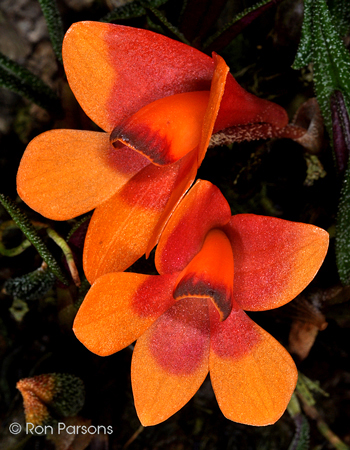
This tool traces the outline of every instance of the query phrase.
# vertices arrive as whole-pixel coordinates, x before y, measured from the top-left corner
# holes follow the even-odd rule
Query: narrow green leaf
[[[311,62],[313,57],[312,50],[313,31],[312,28],[312,14],[313,0],[310,1],[306,0],[304,2],[304,12],[302,28],[301,33],[301,39],[298,48],[295,60],[292,67],[297,70],[307,65]]]
[[[27,239],[23,241],[17,246],[13,248],[7,249],[9,248],[6,248],[3,242],[3,236],[4,232],[9,230],[12,229],[18,229],[18,228],[17,224],[13,221],[11,220],[3,222],[0,226],[0,254],[4,256],[11,257],[16,256],[20,254],[29,247],[31,246],[31,243]]]
[[[60,110],[61,108],[58,98],[54,95],[52,91],[48,95],[48,92],[40,90],[42,89],[36,85],[32,85],[17,76],[0,66],[0,85],[22,96],[35,103],[41,107],[49,111],[55,110],[56,111]]]
[[[313,43],[315,92],[323,115],[328,132],[332,137],[332,124],[330,104],[330,97],[334,90],[342,91],[348,111],[350,107],[350,55],[334,26],[325,0],[320,0],[317,2],[318,8],[314,8],[313,15],[314,43]]]
[[[39,0],[40,5],[47,24],[48,29],[53,48],[57,58],[63,64],[62,53],[62,44],[64,36],[63,26],[61,16],[58,9],[57,4],[55,0]]]
[[[147,9],[152,12],[161,23],[182,42],[188,45],[190,45],[190,43],[185,37],[179,30],[178,28],[177,28],[169,22],[163,14],[157,9],[151,6],[147,6]]]
[[[160,34],[164,34],[164,30],[162,26],[160,24],[156,24],[150,17],[148,14],[146,17],[147,27],[151,30],[155,32]]]
[[[261,0],[254,5],[247,8],[237,15],[217,32],[206,40],[203,45],[203,49],[209,52],[213,49],[218,51],[227,45],[247,26],[257,17],[265,11],[280,2],[282,0]]]
[[[348,136],[344,131],[345,116],[349,116],[350,106],[350,55],[340,36],[339,11],[343,14],[348,14],[349,7],[340,1],[333,1],[333,18],[326,0],[304,0],[304,22],[302,32],[302,37],[293,67],[300,68],[304,65],[313,62],[313,75],[316,95],[329,136],[333,145],[337,145]],[[350,170],[349,165],[345,173],[338,210],[337,221],[336,246],[336,257],[339,276],[343,284],[350,284]],[[336,153],[342,149],[334,148],[335,161],[339,162],[339,155]],[[342,135],[333,136],[333,131],[338,134],[342,132]],[[342,103],[341,109],[339,102],[340,98]]]
[[[33,245],[51,270],[61,282],[68,285],[67,279],[59,265],[41,238],[28,218],[17,206],[14,202],[7,197],[0,193],[0,201],[4,207],[18,226],[22,231],[26,237]]]
[[[350,166],[349,163],[344,176],[342,188],[338,208],[335,245],[337,268],[338,268],[338,272],[341,282],[345,285],[350,285]]]
[[[328,5],[333,18],[337,29],[341,37],[345,36],[349,33],[350,29],[350,4],[349,0],[329,0]]]
[[[0,66],[1,66],[11,72],[21,80],[22,80],[22,83],[26,84],[32,87],[37,92],[49,97],[53,101],[57,101],[58,103],[58,98],[51,88],[40,79],[28,70],[19,64],[13,61],[0,52]]]
[[[147,14],[146,7],[152,7],[157,8],[165,4],[168,0],[137,0],[116,8],[101,19],[99,21],[106,22],[110,22],[140,17]]]
[[[3,288],[7,294],[11,295],[15,298],[20,299],[25,301],[38,300],[42,298],[53,286],[55,281],[55,275],[46,267],[41,267],[32,272],[31,272],[20,277],[13,278],[6,281]]]
[[[343,94],[348,111],[350,106],[350,55],[348,51],[345,47],[333,22],[325,0],[305,0],[304,5],[304,21],[302,33],[302,37],[293,67],[298,69],[311,62],[315,63],[313,68],[315,88],[316,95],[324,118],[328,133],[332,136],[332,123],[330,103],[330,97],[334,90],[340,90]]]

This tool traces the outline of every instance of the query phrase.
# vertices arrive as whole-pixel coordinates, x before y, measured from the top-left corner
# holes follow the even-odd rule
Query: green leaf
[[[254,5],[247,8],[237,15],[229,22],[223,26],[220,30],[210,37],[204,42],[203,47],[208,52],[213,50],[218,51],[227,45],[247,26],[257,17],[268,9],[281,1],[282,0],[261,0]]]
[[[345,36],[349,33],[350,29],[350,2],[347,0],[329,0],[328,3],[329,8],[340,36]]]
[[[313,0],[304,0],[304,12],[302,28],[301,33],[301,39],[298,48],[296,56],[292,67],[296,70],[300,69],[305,66],[312,62],[313,58],[312,39],[313,41],[313,24],[312,22]]]
[[[350,285],[350,166],[349,164],[345,173],[338,208],[335,246],[338,272],[341,282],[345,285]]]
[[[58,9],[57,4],[55,0],[39,0],[40,5],[47,24],[48,29],[53,48],[57,58],[63,64],[62,53],[62,44],[64,36],[63,26],[61,16]]]
[[[40,299],[53,287],[55,280],[55,276],[47,267],[45,268],[41,267],[32,272],[31,272],[20,277],[13,278],[6,281],[3,287],[6,293],[13,296],[15,298],[27,301]]]
[[[301,40],[293,67],[298,69],[309,63],[313,62],[313,75],[316,95],[329,136],[333,145],[335,161],[339,161],[341,146],[345,148],[347,134],[345,132],[343,124],[350,111],[350,54],[344,45],[340,35],[341,29],[340,18],[343,14],[348,15],[350,8],[341,1],[333,1],[333,17],[325,0],[304,0],[304,20]],[[343,284],[350,284],[350,175],[348,166],[345,175],[339,205],[337,220],[336,249],[336,257],[339,276]],[[333,136],[333,131],[338,134]],[[338,104],[341,99],[342,105]],[[346,154],[343,158],[347,158]]]
[[[348,111],[350,106],[350,55],[348,51],[345,47],[334,24],[325,0],[305,0],[304,5],[304,21],[302,31],[302,37],[293,66],[296,70],[311,62],[315,63],[313,68],[315,88],[316,94],[328,132],[332,137],[332,124],[330,102],[330,97],[334,90],[338,90],[342,92]]]
[[[172,25],[160,11],[154,7],[148,6],[147,9],[153,13],[156,17],[165,27],[167,29],[172,33],[182,42],[188,45],[190,45],[190,43],[185,37],[179,30],[179,29]]]
[[[168,0],[137,0],[122,6],[116,8],[101,19],[99,21],[106,22],[111,22],[121,20],[129,19],[143,16],[147,14],[146,8],[149,7],[157,8],[165,4]]]
[[[40,83],[34,83],[28,82],[28,78],[24,79],[19,77],[3,67],[0,61],[0,85],[32,101],[41,107],[49,111],[56,110],[56,111],[61,109],[61,107],[58,99],[50,88],[46,84],[44,89]]]
[[[50,87],[46,84],[43,81],[28,70],[14,61],[13,61],[6,56],[0,52],[0,66],[1,66],[8,71],[11,72],[21,80],[23,84],[27,84],[33,89],[40,93],[49,97],[53,101],[58,101],[58,98]]]
[[[45,244],[28,218],[17,206],[14,202],[7,197],[0,193],[0,201],[4,207],[18,226],[22,231],[27,238],[33,245],[51,270],[60,281],[67,285],[69,284],[62,270],[56,260],[51,253]]]

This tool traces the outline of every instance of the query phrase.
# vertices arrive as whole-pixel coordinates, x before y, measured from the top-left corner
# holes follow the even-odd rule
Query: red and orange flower
[[[137,339],[132,360],[132,383],[136,409],[142,424],[153,425],[162,422],[186,404],[197,391],[209,372],[214,391],[220,407],[226,417],[237,422],[254,425],[267,425],[275,422],[284,412],[296,384],[297,371],[291,356],[274,338],[252,321],[244,311],[260,311],[276,308],[289,302],[310,283],[322,263],[328,249],[328,233],[315,226],[269,217],[247,214],[231,215],[229,205],[218,189],[209,182],[199,180],[178,206],[162,233],[156,252],[156,266],[160,275],[147,275],[132,273],[110,273],[98,278],[87,295],[75,319],[74,330],[77,337],[89,350],[103,357],[123,349]]]
[[[205,154],[211,135],[221,130],[227,130],[238,139],[271,136],[287,125],[288,118],[283,108],[249,94],[236,83],[223,59],[214,54],[212,58],[191,47],[150,31],[96,22],[81,22],[73,25],[66,34],[63,46],[64,65],[70,87],[85,112],[104,131],[52,130],[36,137],[28,146],[21,162],[17,179],[19,196],[32,208],[50,219],[68,220],[96,208],[88,230],[84,252],[84,269],[89,282],[108,272],[124,270],[156,244],[167,220],[195,178],[197,170]]]

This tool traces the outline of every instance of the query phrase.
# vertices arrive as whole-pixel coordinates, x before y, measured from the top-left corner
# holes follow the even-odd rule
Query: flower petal
[[[199,167],[206,153],[213,131],[217,118],[223,96],[225,90],[226,80],[229,72],[229,68],[221,57],[214,53],[213,57],[215,64],[215,69],[211,85],[209,101],[204,117],[200,142],[198,152],[198,165]]]
[[[173,163],[197,147],[200,141],[203,121],[209,98],[209,91],[198,91],[194,92],[178,94],[163,98],[147,105],[132,116],[116,126],[111,135],[111,142],[117,149],[122,143],[148,157],[155,165],[164,165]]]
[[[233,311],[227,320],[223,322],[219,322],[218,314],[212,305],[208,305],[211,309],[211,346],[209,362],[211,381],[220,409],[227,418],[236,422],[259,426],[275,423],[285,411],[295,387],[297,379],[297,370],[291,357],[288,353],[275,339],[256,324],[241,310]]]
[[[157,424],[165,420],[175,413],[187,403],[197,391],[204,380],[208,372],[209,340],[209,319],[207,302],[199,299],[188,299],[178,302],[155,322],[137,342],[134,351],[131,371],[133,392],[137,413],[142,424],[146,426]]]
[[[213,228],[225,225],[231,219],[231,214],[230,207],[218,188],[207,181],[198,180],[179,205],[170,219],[163,232],[156,251],[155,260],[156,266],[159,273],[171,273],[183,270],[200,250],[203,244],[206,235],[209,230]]]
[[[124,188],[113,197],[96,209],[91,219],[85,241],[83,259],[84,271],[91,284],[100,276],[106,273],[123,271],[144,254],[154,229],[162,215],[179,177],[182,173],[181,171],[183,160],[165,167],[157,167],[151,164],[145,168],[131,179]]]
[[[215,133],[221,130],[235,126],[261,123],[266,123],[271,125],[276,128],[282,128],[288,124],[288,116],[286,111],[280,106],[267,100],[258,98],[254,95],[247,92],[240,86],[231,74],[228,74],[225,87],[225,91],[221,101],[220,108],[213,132]]]
[[[214,229],[209,231],[205,239],[203,246],[200,251],[190,262],[180,274],[175,286],[174,297],[177,300],[188,297],[203,298],[210,299],[218,310],[220,316],[220,320],[226,320],[231,311],[233,299],[232,293],[233,289],[234,265],[231,243],[224,232],[218,229]]]
[[[235,267],[234,298],[243,309],[251,311],[258,311],[275,308],[284,305],[296,297],[313,279],[320,267],[327,253],[329,237],[326,231],[312,225],[287,221],[275,218],[248,214],[240,214],[232,217],[225,230],[231,241],[234,255]]]
[[[106,131],[111,132],[117,124],[146,105],[158,99],[175,94],[192,91],[209,90],[214,68],[213,60],[208,56],[191,47],[151,31],[99,22],[80,22],[72,25],[65,36],[63,47],[63,56],[65,69],[70,86],[79,103],[90,118]]]
[[[126,147],[118,153],[109,143],[109,136],[105,133],[71,130],[52,130],[38,136],[30,142],[22,158],[17,177],[17,187],[20,197],[32,208],[44,216],[54,220],[67,220],[87,212],[109,198],[125,184],[136,173],[149,163],[147,159]]]
[[[163,313],[175,303],[172,295],[173,287],[177,274],[164,276],[129,273],[122,272],[106,274],[98,279],[90,289],[76,316],[73,327],[76,337],[91,351],[101,356],[106,356],[114,353],[124,348],[133,342]]]
[[[181,159],[177,164],[178,166],[178,173],[173,186],[171,194],[164,210],[154,229],[151,237],[147,246],[146,257],[148,257],[151,251],[158,242],[163,231],[169,219],[178,205],[180,204],[182,199],[192,184],[197,174],[197,150],[194,150]]]

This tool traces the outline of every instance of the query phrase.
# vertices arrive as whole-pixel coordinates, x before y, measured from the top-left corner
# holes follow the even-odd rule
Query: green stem
[[[81,284],[79,274],[75,263],[73,254],[70,248],[67,243],[56,231],[51,228],[47,228],[47,233],[50,238],[60,247],[64,254],[71,274],[74,282],[78,288]]]
[[[24,214],[12,200],[0,193],[0,202],[4,207],[17,225],[21,230],[27,238],[34,246],[40,255],[54,274],[59,280],[65,284],[69,284],[62,270],[56,260],[51,253],[44,242],[38,234],[33,224],[29,221],[28,217]]]

